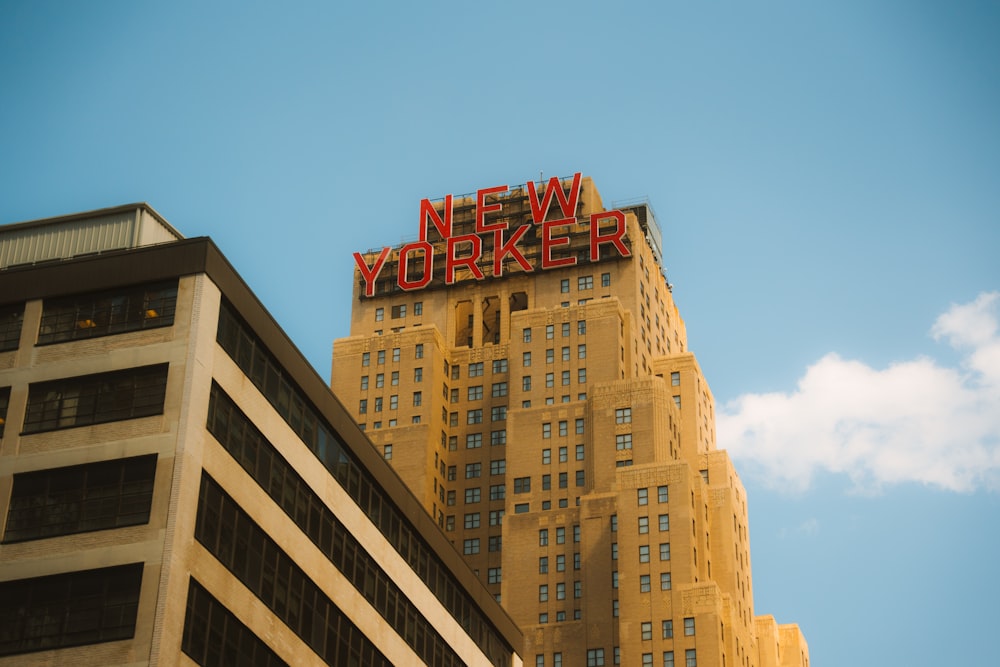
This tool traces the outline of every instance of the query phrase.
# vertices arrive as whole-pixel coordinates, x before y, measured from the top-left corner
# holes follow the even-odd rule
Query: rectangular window
[[[492,397],[502,397],[507,396],[507,383],[505,382],[492,383],[491,393]]]
[[[500,584],[502,581],[502,568],[498,567],[488,568],[488,584]]]
[[[398,395],[395,395],[395,394],[390,396],[390,410],[394,410],[398,409]]]
[[[479,377],[483,375],[484,369],[484,363],[482,362],[469,363],[468,377]]]
[[[577,323],[577,333],[581,335],[586,334],[587,327],[586,326],[586,320],[579,320]]]
[[[492,460],[490,463],[490,475],[501,475],[505,474],[506,470],[506,463],[505,459],[500,459],[496,460]]]
[[[490,485],[490,494],[489,499],[492,501],[501,500],[505,500],[505,487],[502,483],[498,485]]]
[[[113,372],[73,377],[30,385],[23,430],[26,434],[162,414],[166,388],[168,363]]]
[[[569,279],[561,279],[560,284],[560,293],[569,293]]]
[[[396,306],[392,306],[391,311],[391,316],[393,319],[406,318],[406,304],[401,304]]]
[[[414,305],[413,312],[414,310],[414,315],[422,315],[422,302],[417,301],[412,305]]]
[[[482,423],[483,419],[483,413],[482,409],[476,409],[474,410],[469,410],[467,413],[467,424],[478,424]]]
[[[648,563],[650,560],[650,550],[649,545],[639,545],[639,563]]]
[[[548,572],[548,557],[539,557],[539,573],[544,574]]]
[[[568,422],[565,420],[559,420],[558,425],[559,437],[566,437],[568,434]]]
[[[577,372],[578,372],[578,380],[577,380],[579,384],[583,384],[587,382],[587,368],[579,368]]]
[[[667,503],[669,499],[668,490],[668,485],[662,485],[657,487],[658,497],[658,503]]]
[[[662,639],[669,639],[673,638],[673,629],[672,620],[663,620],[661,626],[662,624]]]
[[[380,307],[375,309],[375,321],[383,321],[384,319],[384,308]]]
[[[542,450],[542,463],[547,465],[551,463],[551,449],[547,448]]]
[[[466,434],[466,449],[482,448],[482,433],[474,433],[472,434]]]
[[[548,546],[548,529],[539,529],[539,546]]]
[[[564,387],[570,384],[570,371],[566,370],[567,371],[562,371],[561,376],[561,382]]]
[[[663,667],[675,667],[674,656],[673,651],[665,651],[663,654]]]
[[[384,373],[380,373],[376,375],[376,388],[382,388],[384,385]]]
[[[424,344],[420,343],[415,345],[415,359],[419,359],[423,358],[424,354]],[[416,307],[415,310],[416,312]]]
[[[489,525],[492,527],[502,526],[503,519],[505,512],[504,510],[493,510],[489,512]]]
[[[476,385],[468,387],[467,392],[467,400],[481,400],[483,397],[483,385]]]
[[[548,388],[552,388],[554,385],[554,373],[546,373],[545,380],[545,386]]]
[[[648,521],[648,517],[643,516],[638,518],[638,530],[639,534],[647,534],[649,531]]]
[[[611,273],[601,273],[601,283],[602,287],[609,287],[611,284]]]
[[[368,390],[369,384],[369,376],[366,375],[361,377],[361,390],[363,391]]]
[[[480,553],[480,538],[471,538],[469,539],[465,539],[463,543],[463,553],[466,555],[474,555]]]
[[[0,388],[0,437],[3,437],[5,423],[7,418],[7,413],[9,405],[10,390],[9,386],[4,388]]]
[[[506,430],[504,429],[497,430],[491,431],[491,446],[501,446],[506,444]]]
[[[637,503],[640,507],[648,504],[648,488],[637,488]]]
[[[531,342],[531,328],[524,328],[522,332],[522,338],[523,342]]]
[[[554,349],[548,348],[546,351],[546,363],[549,364],[554,363]]]
[[[412,399],[414,408],[422,405],[422,392],[418,391],[413,393]]]
[[[631,415],[631,410],[630,406],[625,408],[619,408],[615,410],[616,423],[621,424],[627,423],[631,423],[632,420]]]
[[[685,667],[697,667],[696,649],[685,649]]]
[[[545,439],[551,438],[551,423],[542,423],[542,438]]]
[[[514,479],[514,493],[517,494],[530,492],[530,477],[521,477]]]
[[[687,617],[683,619],[684,627],[684,636],[695,636],[695,617]]]
[[[640,576],[640,592],[645,593],[650,592],[651,588],[650,575],[644,574]]]
[[[604,648],[599,648],[595,649],[587,649],[587,667],[602,667],[605,665],[604,652]]]
[[[400,360],[400,348],[393,348],[392,351],[392,361],[395,362],[399,362]]]
[[[465,489],[465,504],[472,504],[477,503],[481,501],[481,491],[480,487],[474,487]]]
[[[5,351],[18,349],[23,322],[24,304],[11,305],[0,308],[0,351]]]
[[[546,334],[546,339],[553,339],[554,337],[554,325],[550,324],[546,326],[545,332]]]
[[[578,347],[578,359],[584,359],[587,357],[586,344],[579,344]]]
[[[671,386],[680,386],[680,372],[671,372]]]
[[[578,278],[578,290],[586,290],[593,289],[593,276],[582,276]]]
[[[661,590],[671,590],[671,572],[664,572],[660,574],[660,578]]]
[[[385,363],[385,350],[378,350],[377,353],[377,364],[380,365],[384,365]]]
[[[8,543],[148,523],[150,514],[157,454],[22,473],[14,475],[4,543]]]
[[[507,414],[507,406],[496,406],[491,409],[491,419],[493,422],[506,420]]]
[[[142,562],[125,565],[1,582],[0,590],[0,656],[4,656],[126,639],[134,637],[143,568]]]
[[[669,514],[662,514],[658,516],[659,530],[660,532],[664,532],[669,531]]]
[[[480,527],[480,512],[475,512],[473,513],[466,513],[464,516],[464,529],[476,529]]]
[[[482,464],[477,462],[478,463],[472,463],[466,464],[465,469],[465,478],[468,479],[473,478],[477,478],[481,477]]]
[[[370,352],[364,352],[362,355],[362,366],[366,367],[370,365]]]
[[[414,368],[414,382],[422,382],[423,369],[420,367]],[[398,372],[393,371],[393,384],[398,383]]]
[[[662,543],[659,545],[660,559],[662,561],[670,561],[670,543]]]
[[[621,434],[616,434],[616,450],[627,450],[632,448],[632,433],[625,433]]]
[[[177,280],[167,282],[138,286],[45,301],[37,341],[39,345],[96,337],[172,325],[175,312],[177,292]]]

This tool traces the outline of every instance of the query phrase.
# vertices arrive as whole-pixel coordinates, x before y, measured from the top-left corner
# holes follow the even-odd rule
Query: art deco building
[[[520,667],[521,634],[327,388],[208,238],[184,239],[147,205],[137,205],[0,227],[0,665],[490,665]]]
[[[645,201],[606,211],[591,180],[569,179],[484,189],[468,196],[421,202],[419,241],[357,255],[350,337],[335,341],[331,385],[380,452],[391,463],[525,633],[525,662],[541,666],[609,665],[807,667],[809,650],[797,627],[754,615],[746,493],[726,452],[716,447],[713,396],[692,352],[665,274],[660,233],[651,208]]]

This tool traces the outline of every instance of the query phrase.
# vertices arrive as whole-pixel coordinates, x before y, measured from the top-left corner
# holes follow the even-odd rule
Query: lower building
[[[138,204],[0,228],[0,665],[485,665],[520,667],[522,635],[275,322],[208,238],[184,239],[147,205]]]

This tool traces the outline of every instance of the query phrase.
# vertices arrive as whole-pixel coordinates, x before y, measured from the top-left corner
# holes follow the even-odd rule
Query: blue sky
[[[995,2],[795,2],[501,3],[25,2],[0,1],[0,223],[13,222],[139,201],[148,201],[186,236],[211,235],[323,377],[328,377],[332,340],[347,333],[352,252],[414,237],[419,199],[579,171],[593,177],[606,203],[648,196],[663,228],[665,262],[690,338],[718,404],[720,445],[731,451],[749,492],[756,611],[802,624],[815,665],[984,664],[992,654],[1000,582],[1000,347],[1000,6]]]

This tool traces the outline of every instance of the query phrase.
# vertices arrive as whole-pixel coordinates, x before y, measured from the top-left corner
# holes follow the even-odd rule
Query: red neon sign
[[[483,268],[483,238],[491,235],[493,244],[492,277],[502,277],[505,260],[510,259],[526,273],[577,265],[577,255],[557,256],[560,251],[568,249],[571,243],[569,233],[577,223],[576,212],[580,198],[582,175],[578,172],[573,175],[569,193],[564,193],[559,177],[551,177],[540,196],[533,181],[526,182],[532,222],[510,230],[508,221],[486,222],[487,215],[501,213],[504,205],[503,196],[510,191],[507,185],[479,189],[476,193],[475,218],[475,233],[454,235],[454,201],[451,193],[445,197],[440,213],[429,199],[421,199],[419,210],[419,241],[403,245],[399,250],[397,284],[404,292],[426,288],[433,278],[435,248],[428,238],[431,228],[447,243],[437,251],[444,252],[445,284],[452,285],[459,279],[457,272],[462,271],[462,279],[482,280],[486,278]],[[629,257],[631,252],[624,242],[626,231],[625,215],[619,209],[590,214],[589,261],[599,262],[601,246],[610,246],[622,257]],[[361,253],[352,253],[363,281],[365,297],[374,297],[376,282],[392,253],[392,247],[383,247],[370,266]],[[520,244],[533,225],[538,229],[541,249],[539,266],[533,266],[522,251]],[[554,220],[545,220],[554,201],[564,218]]]

